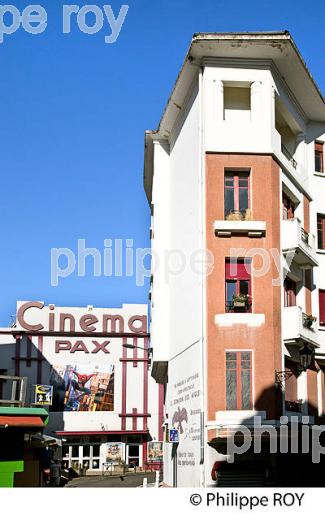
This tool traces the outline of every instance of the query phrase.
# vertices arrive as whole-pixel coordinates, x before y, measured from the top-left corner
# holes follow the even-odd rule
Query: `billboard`
[[[53,402],[52,411],[76,412],[79,411],[114,411],[114,364],[104,364],[99,367],[88,364],[87,365],[77,364],[69,364],[67,365],[53,365],[50,378],[50,383],[53,387]]]

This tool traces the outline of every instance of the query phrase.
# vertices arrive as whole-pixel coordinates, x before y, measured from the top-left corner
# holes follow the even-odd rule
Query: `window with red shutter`
[[[226,259],[225,270],[225,290],[226,312],[251,312],[251,259],[233,259]],[[243,304],[238,300],[243,300]]]

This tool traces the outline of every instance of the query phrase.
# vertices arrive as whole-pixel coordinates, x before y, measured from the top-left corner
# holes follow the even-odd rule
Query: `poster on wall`
[[[98,366],[75,364],[67,365],[54,365],[51,372],[50,383],[53,387],[53,402],[52,411],[62,411],[66,412],[73,411],[114,411],[114,364],[109,364]]]
[[[106,462],[109,463],[120,464],[123,458],[123,444],[121,443],[116,443],[110,442],[112,443],[106,443]]]
[[[49,385],[34,385],[35,391],[35,403],[41,405],[52,405],[53,393],[53,387]]]
[[[148,457],[148,462],[162,462],[163,456],[163,443],[161,442],[149,442],[148,445],[148,454],[147,459]]]

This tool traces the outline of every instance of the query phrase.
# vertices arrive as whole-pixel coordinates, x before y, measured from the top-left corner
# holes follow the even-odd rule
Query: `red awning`
[[[9,427],[44,427],[44,423],[41,417],[25,416],[0,416],[0,426]]]
[[[101,430],[98,430],[94,431],[57,431],[55,432],[57,436],[63,436],[61,437],[72,436],[88,436],[95,435],[93,436],[108,435],[142,435],[146,435],[148,434],[148,430],[117,430],[111,431]]]

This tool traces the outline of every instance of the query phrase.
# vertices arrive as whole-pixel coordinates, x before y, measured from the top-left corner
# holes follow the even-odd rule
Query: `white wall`
[[[201,407],[201,387],[202,379],[200,357],[201,348],[199,342],[187,350],[170,361],[169,365],[170,383],[168,386],[166,401],[168,412],[168,424],[170,428],[176,428],[180,430],[180,422],[183,430],[180,434],[176,461],[177,487],[200,487],[200,429],[201,421],[200,417]],[[164,449],[164,481],[169,485],[173,485],[173,464],[172,454],[174,445],[166,443]]]
[[[151,340],[154,351],[154,360],[167,360],[195,341],[200,337],[201,320],[200,303],[200,276],[192,272],[189,263],[192,256],[200,247],[200,222],[201,222],[199,190],[199,120],[198,91],[195,87],[184,114],[181,114],[171,139],[170,153],[165,152],[164,145],[155,144],[153,195],[154,214],[153,219],[153,263],[157,257],[160,265],[153,269],[152,314]],[[182,266],[182,261],[187,265],[181,273],[177,274]]]

